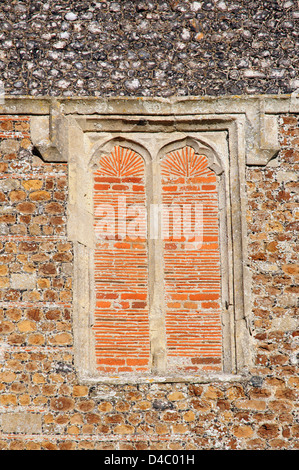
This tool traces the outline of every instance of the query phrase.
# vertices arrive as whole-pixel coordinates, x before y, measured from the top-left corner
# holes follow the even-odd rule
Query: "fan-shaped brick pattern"
[[[135,151],[119,146],[115,146],[110,155],[102,157],[100,161],[100,170],[103,175],[114,176],[119,178],[133,176],[138,177],[142,177],[144,172],[144,164],[142,159]]]

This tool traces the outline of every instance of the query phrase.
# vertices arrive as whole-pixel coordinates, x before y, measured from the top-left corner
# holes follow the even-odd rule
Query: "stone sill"
[[[149,384],[183,383],[187,384],[196,383],[224,383],[247,382],[250,378],[248,374],[229,374],[220,372],[218,373],[205,373],[189,375],[158,375],[150,374],[146,375],[128,374],[105,376],[97,375],[81,377],[80,382],[87,385],[101,385],[99,384],[112,385]]]

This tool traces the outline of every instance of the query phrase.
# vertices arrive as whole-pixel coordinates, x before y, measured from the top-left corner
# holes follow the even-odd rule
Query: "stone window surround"
[[[224,300],[223,338],[224,344],[224,369],[222,374],[216,374],[218,380],[241,380],[251,364],[250,307],[250,273],[247,268],[246,231],[245,215],[246,205],[245,182],[245,165],[276,165],[275,158],[279,150],[277,115],[281,113],[299,113],[297,93],[291,95],[273,96],[181,98],[176,99],[90,98],[74,98],[60,99],[21,97],[5,97],[5,103],[0,108],[1,114],[25,114],[31,116],[31,134],[33,145],[40,156],[47,162],[69,162],[68,238],[74,242],[75,259],[74,284],[74,307],[73,320],[75,361],[80,380],[89,383],[105,382],[110,383],[183,381],[200,382],[215,380],[215,374],[171,377],[161,371],[153,375],[141,377],[100,377],[95,369],[94,360],[94,344],[91,326],[93,305],[92,272],[92,257],[94,242],[91,229],[87,238],[86,226],[92,225],[92,193],[90,165],[99,152],[107,152],[115,142],[125,142],[138,148],[143,158],[150,148],[149,157],[155,159],[167,148],[174,149],[186,141],[203,150],[210,162],[210,166],[218,175],[221,181],[219,203],[221,224],[227,231],[227,237],[221,236],[221,252]],[[156,142],[149,147],[149,137],[160,133],[160,148]]]

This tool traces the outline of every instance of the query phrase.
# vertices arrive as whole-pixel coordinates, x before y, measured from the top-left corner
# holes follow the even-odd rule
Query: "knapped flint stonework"
[[[298,76],[298,3],[294,0],[264,0],[258,3],[254,1],[234,1],[138,0],[89,2],[85,1],[37,1],[31,2],[6,0],[1,2],[0,13],[1,46],[0,59],[0,77],[4,82],[7,94],[21,95],[80,96],[191,96],[236,94],[279,93],[290,93],[299,87]]]

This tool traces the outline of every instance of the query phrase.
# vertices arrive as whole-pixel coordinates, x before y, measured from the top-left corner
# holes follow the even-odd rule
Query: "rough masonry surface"
[[[80,96],[169,96],[274,93],[289,93],[299,88],[298,75],[298,3],[292,0],[278,1],[274,0],[252,1],[182,1],[177,0],[125,1],[43,1],[25,2],[4,0],[0,7],[0,77],[3,81],[7,94],[23,95]]]

